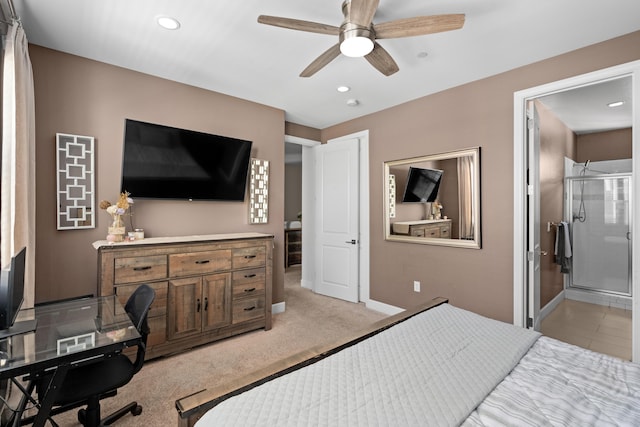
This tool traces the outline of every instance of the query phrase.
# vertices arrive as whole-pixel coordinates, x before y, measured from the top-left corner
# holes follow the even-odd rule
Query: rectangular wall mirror
[[[392,161],[384,162],[385,239],[390,241],[481,249],[480,192],[480,147],[475,147],[461,150]]]

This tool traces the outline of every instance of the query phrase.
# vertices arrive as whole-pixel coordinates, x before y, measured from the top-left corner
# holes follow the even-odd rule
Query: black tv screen
[[[26,248],[22,248],[16,255],[12,257],[10,265],[8,268],[2,270],[0,277],[0,330],[8,329],[13,325],[18,314],[24,298],[24,288],[25,266]]]
[[[423,202],[434,202],[437,198],[441,179],[443,171],[435,169],[428,169],[424,168],[410,167],[408,172],[407,181],[402,201],[404,203]]]
[[[125,119],[122,180],[121,189],[130,193],[134,198],[192,200],[209,200],[244,201],[252,142],[244,140],[127,119]]]

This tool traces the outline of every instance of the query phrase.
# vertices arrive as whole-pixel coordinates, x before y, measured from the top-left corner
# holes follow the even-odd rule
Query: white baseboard
[[[272,314],[277,314],[285,312],[285,302],[282,302],[278,303],[272,304]]]
[[[312,282],[308,280],[301,280],[301,286],[304,288],[309,289],[313,289],[312,286]]]
[[[633,301],[631,297],[586,291],[577,289],[565,289],[565,298],[583,302],[619,308],[627,310],[632,310]]]
[[[546,318],[565,298],[565,291],[563,290],[540,310],[539,317],[540,322]]]
[[[385,314],[392,315],[405,311],[404,309],[387,304],[373,300],[369,300],[365,302],[365,306],[369,309],[377,311]]]

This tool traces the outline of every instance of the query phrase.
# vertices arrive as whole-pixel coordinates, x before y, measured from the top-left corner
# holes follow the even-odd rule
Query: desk
[[[43,426],[51,410],[59,384],[63,381],[67,371],[71,367],[92,362],[100,358],[119,353],[124,349],[138,344],[142,339],[115,295],[95,298],[86,298],[49,304],[21,311],[17,321],[35,318],[37,322],[36,331],[3,339],[0,343],[8,355],[8,359],[0,361],[0,379],[17,378],[24,375],[28,383],[18,409],[19,416],[14,418],[13,425],[20,425],[20,419],[34,386],[32,380],[45,371],[55,370],[51,385],[39,402],[40,406],[33,425],[37,427]]]

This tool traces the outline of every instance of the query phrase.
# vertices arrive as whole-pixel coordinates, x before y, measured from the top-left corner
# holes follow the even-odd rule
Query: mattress
[[[405,426],[452,426],[461,424],[478,405],[513,369],[538,338],[538,333],[486,318],[450,305],[444,304],[415,316],[366,340],[311,365],[265,383],[239,395],[224,401],[206,413],[197,423],[196,427],[213,426],[370,426],[374,425]]]

